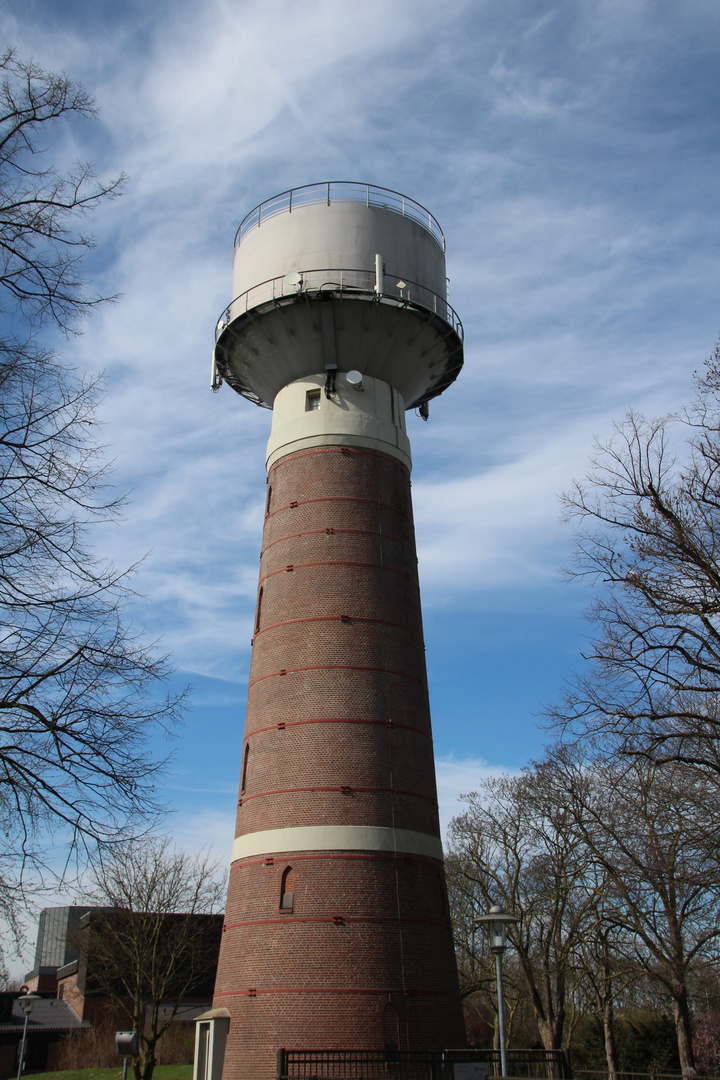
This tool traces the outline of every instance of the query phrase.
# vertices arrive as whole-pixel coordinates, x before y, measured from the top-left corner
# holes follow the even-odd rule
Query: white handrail
[[[324,290],[377,301],[374,272],[355,269],[322,268],[299,272],[300,284],[288,284],[285,276],[281,275],[256,284],[233,299],[223,311],[217,322],[215,336],[216,341],[232,320],[264,303]],[[426,311],[442,319],[463,341],[464,333],[461,321],[447,300],[426,287],[414,281],[404,281],[402,290],[391,284],[385,284],[382,300],[399,306]],[[349,283],[345,280],[345,275],[350,275],[354,280]]]
[[[436,241],[444,253],[446,249],[444,234],[435,217],[421,204],[396,191],[369,184],[344,181],[331,181],[318,184],[304,185],[278,194],[258,205],[245,216],[238,229],[235,238],[235,246],[239,245],[249,232],[270,218],[282,213],[292,213],[294,207],[322,203],[330,205],[333,200],[364,203],[368,208],[375,205],[410,218],[425,229]]]

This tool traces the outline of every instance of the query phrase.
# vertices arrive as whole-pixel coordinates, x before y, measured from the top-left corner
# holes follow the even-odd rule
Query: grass
[[[25,1074],[25,1080],[80,1080],[122,1080],[122,1066],[115,1068],[101,1068],[79,1069],[47,1072],[32,1074]],[[160,1065],[155,1067],[153,1074],[153,1080],[192,1080],[193,1065]],[[128,1080],[132,1080],[132,1069],[131,1066],[128,1070]]]

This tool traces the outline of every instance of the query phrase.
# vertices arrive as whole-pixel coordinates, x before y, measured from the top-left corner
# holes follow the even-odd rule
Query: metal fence
[[[352,269],[314,269],[300,271],[293,275],[283,275],[258,283],[232,300],[222,313],[216,324],[216,340],[232,320],[265,303],[282,301],[323,292],[342,298],[369,300],[374,298],[379,299],[375,293],[375,271]],[[460,319],[445,297],[439,296],[421,284],[411,281],[396,282],[387,278],[383,288],[382,299],[401,307],[405,306],[431,312],[446,321],[462,340],[464,332]]]
[[[278,1053],[277,1080],[394,1080],[480,1080],[500,1076],[500,1051],[488,1050],[401,1051],[319,1050],[294,1050],[280,1049]],[[508,1050],[508,1076],[524,1080],[572,1080],[569,1060],[563,1050]]]
[[[299,187],[279,194],[265,201],[248,213],[239,226],[235,239],[236,247],[253,228],[261,227],[262,223],[280,214],[289,213],[305,205],[351,202],[388,210],[411,219],[428,231],[444,252],[445,248],[445,239],[437,220],[425,207],[399,192],[369,184],[343,181],[332,181]]]
[[[682,1073],[678,1072],[618,1072],[614,1074],[614,1080],[682,1080]],[[574,1069],[575,1080],[610,1080],[608,1070]],[[714,1076],[703,1076],[703,1080],[719,1080]]]

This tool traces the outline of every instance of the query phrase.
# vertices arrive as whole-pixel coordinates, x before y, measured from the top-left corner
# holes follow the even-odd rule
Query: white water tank
[[[446,299],[445,237],[431,213],[403,195],[370,185],[332,182],[291,190],[260,205],[245,218],[237,233],[233,273],[234,298],[218,322],[214,363],[217,383],[222,379],[254,402],[271,408],[277,392],[294,380],[329,370],[347,372],[354,369],[395,386],[409,409],[439,394],[457,377],[463,363],[462,326]]]

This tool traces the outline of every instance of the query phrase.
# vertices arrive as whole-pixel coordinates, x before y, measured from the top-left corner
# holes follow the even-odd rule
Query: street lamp
[[[502,971],[502,955],[507,945],[507,924],[520,922],[518,918],[505,913],[499,905],[492,905],[489,913],[474,920],[476,924],[484,923],[488,926],[491,951],[495,953],[498,1014],[501,1070],[501,1077],[507,1077],[507,1057],[505,1011]]]
[[[28,992],[27,988],[23,987],[20,995],[16,1000],[20,1007],[24,1015],[24,1023],[22,1040],[19,1059],[18,1073],[17,1080],[21,1080],[23,1070],[27,1038],[27,1031],[29,1018],[35,1002],[40,999],[40,995]]]

